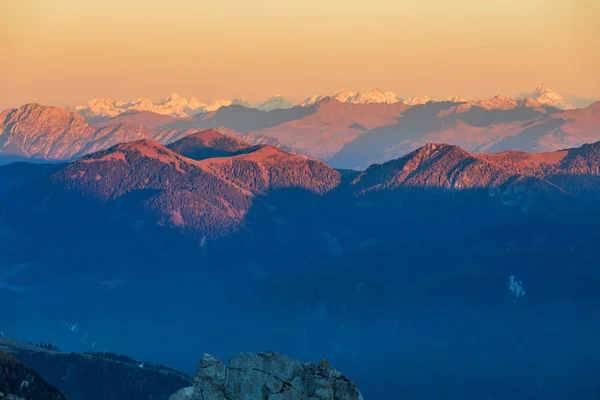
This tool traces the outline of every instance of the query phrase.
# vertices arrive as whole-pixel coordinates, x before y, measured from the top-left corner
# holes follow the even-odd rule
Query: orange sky
[[[244,97],[253,101],[265,99],[276,92],[296,101],[316,93],[369,90],[375,87],[393,91],[403,98],[424,93],[438,99],[456,93],[466,98],[482,98],[498,94],[513,95],[531,90],[542,82],[563,95],[591,98],[600,97],[600,6],[597,0],[256,0],[87,0],[0,0],[0,109],[29,102],[62,105],[82,103],[95,96],[127,100],[144,95],[157,100],[172,92],[206,101],[216,98]]]

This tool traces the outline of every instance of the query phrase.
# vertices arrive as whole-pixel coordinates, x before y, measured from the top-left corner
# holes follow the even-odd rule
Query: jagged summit
[[[492,98],[484,100],[477,101],[476,103],[484,108],[493,109],[510,109],[516,107],[518,103],[517,100],[512,97],[505,96],[501,95],[497,95]]]
[[[568,104],[566,100],[560,95],[551,89],[544,83],[542,83],[536,88],[534,93],[530,96],[541,104],[550,106],[564,110],[572,109],[575,108]]]
[[[543,181],[544,176],[553,174],[560,169],[559,163],[567,156],[567,151],[539,154],[520,152],[506,152],[490,154],[471,153],[458,146],[438,143],[429,143],[403,157],[370,167],[354,179],[353,184],[360,193],[405,187],[449,189],[465,189],[492,188],[515,183],[521,185],[541,184],[560,192],[552,183]]]
[[[398,97],[391,91],[384,92],[376,88],[370,91],[366,92],[360,92],[351,97],[349,102],[353,104],[383,103],[387,104],[391,104],[396,103],[399,101]]]
[[[360,92],[352,94],[347,94],[345,103],[358,104],[380,103],[391,104],[396,103],[399,101],[397,96],[392,92],[384,92],[378,89],[374,89],[367,92]],[[334,98],[342,97],[346,96],[346,94],[337,94]]]
[[[0,153],[13,155],[35,159],[54,160],[67,160],[126,141],[151,137],[156,134],[151,129],[128,123],[123,123],[102,127],[93,126],[87,123],[82,116],[76,113],[62,108],[35,104],[28,104],[17,109],[6,110],[0,114],[0,134],[3,138]]]
[[[96,98],[89,101],[85,104],[74,107],[74,110],[86,118],[97,118],[101,117],[108,118],[132,111],[147,111],[163,115],[167,115],[175,117],[186,117],[203,111],[207,108],[217,109],[223,105],[221,100],[221,103],[206,104],[194,97],[188,99],[175,93],[171,93],[157,102],[153,102],[152,100],[145,97],[139,97],[131,101],[127,102],[121,100],[115,101],[111,98]]]
[[[176,93],[171,93],[157,102],[144,97],[139,97],[132,101],[127,102],[110,98],[95,98],[90,100],[85,104],[71,108],[86,118],[111,118],[130,110],[145,111],[181,118],[204,112],[208,113],[231,105],[241,105],[248,108],[253,108],[244,98],[228,99],[215,99],[205,103],[195,97],[187,98],[181,96]],[[391,91],[386,91],[376,88],[369,91],[361,92],[340,92],[333,95],[314,94],[297,105],[305,107],[313,105],[329,97],[343,103],[356,104],[367,104],[371,103],[390,104],[401,102],[408,105],[422,105],[434,100],[430,97],[425,95],[411,97],[404,100]],[[535,100],[541,104],[564,110],[573,109],[563,97],[543,83],[536,87],[535,91],[523,97]],[[285,99],[281,94],[276,93],[267,100],[254,108],[264,111],[292,108],[294,104]],[[443,101],[459,103],[471,103],[459,95],[453,95],[448,97]]]
[[[76,113],[64,108],[53,106],[48,106],[37,103],[29,103],[15,109],[7,109],[0,113],[0,115],[5,115],[9,116],[11,122],[7,121],[3,121],[5,124],[14,123],[19,120],[26,119],[31,120],[27,122],[43,121],[58,118],[62,118],[71,119],[79,121],[83,121],[83,117]]]
[[[322,95],[318,94],[313,95],[307,98],[302,102],[298,105],[305,107],[311,106],[326,98],[327,96]]]
[[[186,102],[187,104],[187,100],[175,93],[172,93],[170,94],[159,102],[159,104],[171,103],[173,102],[175,103]]]
[[[110,98],[93,98],[84,105],[74,107],[75,111],[85,117],[106,116],[112,117],[118,115],[122,112],[122,105],[126,104],[120,101],[118,106],[116,102]]]
[[[408,188],[455,190],[489,189],[496,188],[507,196],[519,196],[526,193],[544,196],[548,195],[569,196],[589,193],[590,187],[597,187],[588,180],[590,176],[597,176],[600,166],[600,141],[576,148],[540,153],[534,153],[512,150],[495,153],[471,153],[458,146],[439,143],[428,143],[403,157],[380,164],[374,164],[355,177],[351,185],[358,194],[396,189],[401,187]]]
[[[542,83],[536,87],[536,93],[543,93],[550,90],[545,83]]]
[[[433,100],[428,96],[415,96],[411,98],[403,101],[404,104],[411,105],[423,105]]]
[[[342,103],[357,104],[368,104],[372,103],[383,104],[393,104],[400,101],[398,97],[391,91],[384,92],[376,88],[372,90],[364,92],[340,92],[332,96],[328,96],[317,94],[307,98],[299,105],[304,106],[309,106],[314,104],[327,98],[332,98]]]
[[[463,103],[468,101],[464,99],[464,98],[458,95],[451,95],[453,96],[448,96],[445,100],[445,101],[459,103]]]

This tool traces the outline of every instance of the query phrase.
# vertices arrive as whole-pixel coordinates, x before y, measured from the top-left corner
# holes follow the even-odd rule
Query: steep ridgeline
[[[565,196],[588,194],[597,197],[600,192],[600,142],[578,148],[545,153],[529,153],[518,151],[508,151],[490,154],[480,154],[470,153],[456,146],[441,144],[429,144],[399,159],[372,166],[352,180],[351,188],[359,195],[385,190],[392,190],[402,188],[413,188],[452,191],[490,189],[490,195],[499,195],[506,196],[519,194]]]
[[[170,394],[188,384],[190,378],[186,375],[163,366],[138,362],[128,357],[109,353],[70,353],[45,349],[0,337],[0,363],[16,365],[31,377],[29,386],[23,385],[22,392],[9,391],[5,388],[4,394],[13,393],[28,399],[50,400],[75,399],[103,400],[108,399],[129,399],[136,400],[159,399],[166,400]],[[31,390],[44,388],[46,395],[41,395]],[[38,372],[34,374],[20,362],[26,364]],[[58,390],[41,379],[40,375],[58,388]],[[18,390],[21,381],[15,383]],[[60,394],[59,390],[66,395]]]
[[[181,128],[150,129],[157,125],[151,123],[149,127],[130,123],[140,121],[131,116],[124,116],[112,124],[104,124],[100,126],[89,125],[79,114],[60,108],[32,104],[28,104],[17,109],[9,109],[0,113],[0,164],[20,160],[68,161],[125,142],[146,139],[151,139],[163,143],[171,142],[203,130],[196,128],[189,129]]]
[[[219,237],[243,227],[248,210],[263,203],[255,201],[256,196],[264,196],[277,189],[295,189],[323,196],[342,184],[342,174],[321,162],[289,153],[269,145],[253,146],[210,130],[192,134],[167,146],[147,140],[124,143],[84,157],[66,166],[36,167],[26,164],[16,164],[0,167],[0,174],[13,177],[1,190],[9,190],[36,179],[46,183],[37,189],[35,184],[19,202],[9,202],[9,209],[28,203],[23,199],[48,198],[51,204],[62,204],[57,196],[68,195],[71,202],[83,197],[101,204],[111,204],[112,212],[143,214],[156,223],[212,237]],[[600,142],[574,149],[539,154],[510,151],[492,154],[475,154],[451,145],[429,144],[401,158],[372,166],[362,173],[346,175],[348,180],[337,193],[359,198],[368,196],[370,201],[405,193],[482,193],[493,202],[506,205],[518,205],[524,210],[530,210],[535,201],[563,202],[575,196],[597,197],[600,192]],[[340,210],[348,205],[342,198],[329,196],[333,202],[343,202],[334,207]]]
[[[150,128],[127,124],[115,125],[99,128],[91,126],[78,114],[56,107],[49,107],[36,104],[29,104],[16,109],[4,110],[0,115],[0,156],[41,160],[68,160],[81,155],[102,149],[121,142],[144,138],[153,136],[153,132]]]
[[[567,210],[573,195],[540,176],[525,173],[498,162],[491,161],[484,155],[471,153],[456,146],[431,143],[401,158],[372,166],[350,180],[344,189],[357,209],[357,217],[363,220],[361,234],[374,237],[381,236],[398,240],[407,240],[403,231],[396,228],[400,224],[411,226],[410,237],[451,237],[455,235],[471,234],[475,232],[500,223],[508,218],[524,213],[536,212],[551,213],[561,210]],[[368,229],[374,230],[367,234]]]
[[[329,97],[319,98],[309,105],[263,111],[234,104],[224,106],[214,110],[180,118],[159,114],[146,110],[131,110],[95,125],[88,124],[81,115],[59,108],[30,104],[0,112],[0,161],[5,162],[21,159],[52,160],[71,160],[122,142],[143,139],[151,139],[163,143],[170,143],[202,129],[228,129],[232,135],[252,144],[271,144],[288,151],[327,161],[333,168],[364,169],[375,163],[380,163],[403,156],[428,143],[446,143],[459,146],[468,151],[490,153],[508,150],[535,152],[554,151],[578,146],[600,140],[600,101],[579,109],[561,109],[553,102],[497,96],[486,100],[468,101],[452,97],[450,101],[407,104],[400,102],[360,102],[356,104]]]
[[[240,400],[244,399],[263,400],[274,399],[287,400],[316,399],[363,400],[362,396],[356,385],[336,370],[325,360],[319,363],[302,363],[281,354],[273,353],[241,353],[232,357],[226,367],[220,360],[207,354],[203,355],[193,380],[193,386],[182,389],[172,395],[168,400]]]
[[[234,156],[208,159],[197,161],[183,156],[156,142],[145,140],[120,144],[109,149],[86,156],[49,176],[52,187],[74,195],[82,195],[103,203],[112,203],[122,212],[139,212],[150,213],[159,224],[171,226],[213,237],[241,228],[245,215],[254,202],[254,197],[276,189],[299,188],[322,195],[337,186],[341,179],[340,174],[323,163],[291,154],[270,146],[248,147],[239,142],[221,138],[215,143],[235,143],[235,148],[245,148],[244,153]],[[197,143],[198,136],[176,143],[172,146],[193,155],[207,150],[206,145],[201,139],[199,147],[190,143]],[[220,152],[224,147],[219,145],[207,149]]]

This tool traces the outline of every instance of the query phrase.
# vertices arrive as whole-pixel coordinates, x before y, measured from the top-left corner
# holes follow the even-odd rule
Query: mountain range
[[[107,98],[96,98],[89,100],[86,104],[68,108],[78,113],[90,121],[97,122],[125,113],[135,111],[147,111],[162,115],[168,115],[173,117],[182,118],[201,113],[207,113],[231,105],[239,105],[264,111],[290,108],[295,105],[277,93],[265,102],[253,106],[244,99],[235,99],[231,100],[219,99],[204,103],[194,97],[188,99],[172,93],[163,99],[157,102],[141,97],[129,102]],[[342,92],[332,95],[312,95],[297,105],[304,106],[310,106],[325,98],[332,98],[343,103],[356,104],[367,104],[371,103],[384,104],[392,104],[398,102],[402,102],[409,105],[425,104],[430,101],[435,101],[428,96],[416,96],[406,99],[401,98],[391,91],[384,92],[378,89],[365,92]],[[535,91],[526,95],[543,104],[552,106],[561,109],[573,109],[564,98],[549,88],[544,83],[537,87]],[[445,101],[460,102],[467,102],[462,97],[455,95],[447,97]]]
[[[459,392],[461,398],[479,399],[484,392],[495,398],[544,398],[557,393],[566,398],[574,390],[573,381],[597,388],[596,363],[600,358],[596,347],[600,249],[596,224],[600,194],[600,142],[549,152],[531,153],[513,150],[479,154],[452,144],[428,143],[408,153],[360,171],[336,169],[322,162],[266,144],[252,144],[214,129],[143,128],[153,139],[135,137],[124,143],[101,142],[107,147],[79,157],[80,146],[74,141],[72,161],[51,164],[16,162],[0,167],[0,324],[14,336],[43,331],[45,339],[82,352],[99,345],[190,372],[196,367],[196,349],[207,348],[221,357],[228,357],[233,349],[274,347],[309,360],[325,357],[342,366],[367,396],[380,399],[431,398],[430,390]],[[9,115],[4,131],[26,140],[9,137],[12,150],[27,142],[44,144],[29,149],[59,149],[61,135],[75,135],[77,128],[99,139],[102,132],[125,128],[92,126],[69,111],[30,105]],[[313,106],[266,112],[231,106],[214,113],[242,109],[259,114],[297,116],[298,110],[314,113],[331,105],[332,115],[343,120],[346,108],[363,110],[366,124],[376,107],[379,121],[400,110],[428,109],[436,103],[412,107],[402,103],[353,105],[330,99]],[[514,112],[510,100],[498,98],[489,105],[450,104],[439,109],[462,115],[490,106],[496,112]],[[37,136],[22,135],[31,116],[48,118]],[[439,371],[461,370],[450,382],[439,379]],[[519,376],[511,386],[494,376]],[[593,114],[593,108],[554,113]],[[563,354],[570,354],[574,361],[564,368]],[[423,361],[432,351],[445,357]]]
[[[336,170],[323,162],[291,153],[270,145],[252,145],[214,130],[192,131],[166,146],[148,138],[120,143],[65,164],[40,164],[14,163],[0,167],[1,184],[2,218],[6,225],[22,230],[32,223],[39,228],[28,234],[42,234],[41,221],[49,221],[48,229],[52,230],[55,219],[61,216],[63,224],[76,223],[80,230],[98,224],[99,234],[114,223],[129,225],[129,229],[152,232],[157,229],[216,243],[235,237],[253,241],[269,239],[250,250],[253,254],[268,243],[290,246],[311,245],[315,254],[338,252],[338,246],[353,248],[372,235],[379,237],[389,228],[387,240],[406,233],[393,230],[394,221],[405,224],[424,210],[443,219],[461,216],[467,219],[482,217],[464,225],[461,230],[497,224],[496,217],[505,214],[568,213],[573,204],[600,201],[600,142],[552,152],[532,153],[512,150],[495,153],[473,153],[454,145],[430,143],[402,157],[368,167],[363,171]],[[442,235],[445,230],[427,231],[425,224],[411,228],[411,237]],[[481,211],[466,213],[466,204],[476,205]],[[305,236],[289,243],[290,234]],[[448,207],[459,207],[454,213],[442,212]],[[438,211],[428,203],[444,204]],[[385,230],[379,222],[382,218],[387,221]]]
[[[475,152],[495,152],[509,149],[533,152],[552,151],[576,146],[600,140],[600,101],[583,108],[565,110],[528,98],[518,100],[509,97],[497,96],[490,99],[466,102],[456,97],[448,101],[412,105],[405,102],[369,102],[363,103],[343,102],[330,97],[315,99],[315,104],[286,108],[273,108],[255,109],[237,104],[226,105],[213,111],[180,118],[149,111],[127,111],[101,122],[91,122],[77,113],[59,108],[32,104],[0,112],[0,162],[23,159],[66,161],[127,141],[149,139],[169,143],[189,134],[191,129],[217,128],[251,144],[270,144],[295,153],[322,160],[337,168],[361,170],[374,163],[380,163],[405,155],[429,142],[453,144]],[[280,96],[272,100],[283,107]],[[548,95],[546,88],[541,86],[541,91]],[[370,98],[357,94],[354,98]]]
[[[152,140],[144,139],[121,143],[83,157],[69,164],[41,165],[35,168],[29,164],[11,164],[0,168],[0,176],[11,176],[0,188],[0,193],[20,193],[21,201],[4,206],[12,218],[23,210],[36,209],[43,203],[44,212],[59,213],[70,204],[77,209],[80,195],[87,198],[91,207],[109,207],[104,212],[128,215],[139,223],[168,227],[205,240],[227,237],[234,233],[251,229],[248,224],[256,213],[261,213],[263,221],[280,218],[281,211],[273,211],[284,206],[274,193],[303,192],[296,200],[288,199],[285,207],[290,207],[306,196],[316,196],[326,203],[338,203],[342,197],[347,204],[369,204],[369,209],[382,201],[417,190],[423,193],[464,193],[465,200],[479,193],[490,207],[512,207],[525,212],[544,209],[565,210],[576,200],[594,201],[600,194],[600,142],[564,150],[540,153],[529,153],[513,150],[496,153],[472,153],[454,145],[430,143],[402,157],[380,164],[374,164],[362,172],[337,170],[322,162],[287,152],[270,145],[252,145],[214,130],[204,130],[190,133],[166,146]],[[21,193],[18,188],[31,181],[39,183],[27,194]],[[390,204],[382,208],[397,214],[397,206]]]
[[[133,109],[99,122],[62,108],[32,104],[0,113],[0,286],[0,327],[14,337],[32,337],[82,354],[101,347],[193,373],[199,352],[207,349],[223,360],[242,349],[276,349],[303,359],[327,359],[340,366],[369,399],[444,398],[443,393],[470,400],[489,398],[541,399],[567,398],[584,386],[594,395],[600,388],[597,310],[600,305],[600,233],[595,222],[600,216],[600,102],[569,111],[529,98],[495,97],[474,102],[455,97],[443,101],[351,102],[356,95],[316,98],[312,104],[262,110],[235,103],[184,118]],[[104,369],[105,359],[59,354],[57,367],[44,373],[66,393],[80,393],[73,379],[89,367]],[[109,364],[127,376],[150,377],[133,364]],[[182,378],[158,372],[166,380]]]
[[[84,105],[75,106],[69,108],[88,119],[97,122],[107,118],[114,117],[121,114],[134,111],[147,111],[162,115],[167,115],[175,117],[183,117],[202,112],[208,112],[216,110],[224,106],[228,106],[234,104],[250,106],[244,99],[239,99],[227,100],[223,99],[213,100],[207,103],[202,102],[196,98],[184,98],[174,93],[172,93],[158,102],[154,102],[147,98],[140,97],[130,102],[118,101],[108,98],[95,98],[90,100]]]

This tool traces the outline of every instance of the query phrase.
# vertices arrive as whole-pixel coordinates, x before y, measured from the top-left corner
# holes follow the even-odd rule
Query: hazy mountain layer
[[[390,104],[374,102],[364,104],[339,101],[328,97],[320,99],[311,105],[263,111],[238,105],[224,106],[214,111],[180,119],[145,111],[131,111],[93,126],[86,123],[79,115],[58,108],[30,105],[1,113],[0,158],[5,162],[23,159],[50,160],[70,160],[111,146],[121,142],[142,139],[151,139],[164,143],[169,143],[191,133],[188,129],[219,129],[253,144],[270,144],[292,152],[323,160],[336,168],[363,169],[374,163],[381,163],[405,155],[429,142],[459,145],[470,152],[496,152],[506,150],[517,150],[533,152],[551,151],[574,147],[600,140],[600,103],[594,103],[586,108],[563,111],[553,106],[531,99],[516,100],[508,97],[498,96],[487,100],[463,102],[430,102],[426,104],[409,105],[399,102]]]

